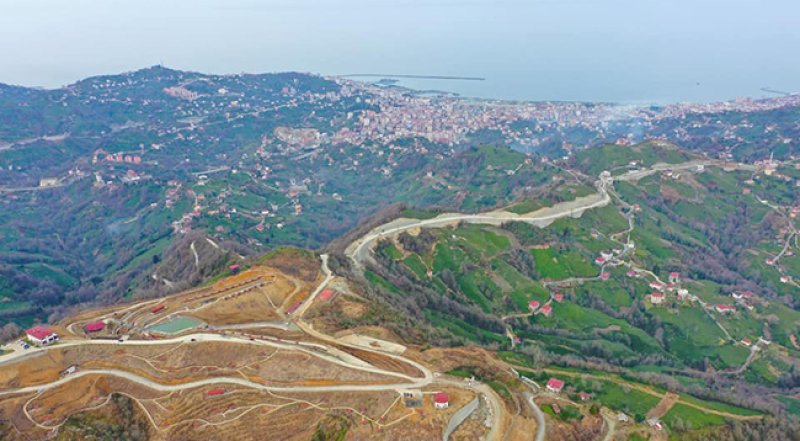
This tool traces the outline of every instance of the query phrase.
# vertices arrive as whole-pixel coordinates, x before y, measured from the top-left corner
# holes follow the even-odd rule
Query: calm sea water
[[[213,73],[299,71],[329,74],[372,73],[469,76],[484,77],[487,81],[408,80],[401,83],[415,88],[448,90],[468,96],[526,100],[571,100],[635,102],[715,101],[744,96],[771,96],[761,88],[800,93],[800,3],[796,0],[526,0],[423,1],[419,0],[128,0],[0,0],[0,82],[53,88],[92,75],[123,72],[155,64]]]

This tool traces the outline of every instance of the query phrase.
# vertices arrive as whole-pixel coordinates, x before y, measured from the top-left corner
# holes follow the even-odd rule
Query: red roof
[[[722,304],[717,304],[716,307],[718,310],[723,311],[732,311],[736,308],[730,305]]]
[[[105,326],[105,323],[101,321],[95,321],[97,322],[92,322],[88,324],[84,327],[85,331],[90,332],[97,332],[103,330]]]
[[[675,278],[679,277],[679,273],[677,272],[671,272],[670,275],[670,277]]]
[[[595,260],[596,263],[601,264],[605,262],[606,260],[605,258],[601,256],[602,257],[597,257]]]
[[[438,404],[445,404],[449,403],[449,395],[443,392],[439,392],[434,394],[434,402]]]
[[[533,300],[529,302],[528,306],[532,309],[537,309],[540,305],[539,301]]]
[[[610,276],[610,274],[605,272],[603,272],[600,277],[601,277],[602,280],[608,280]]]
[[[652,294],[651,292],[651,297],[659,298],[663,298],[664,296],[664,294],[659,292],[653,292]]]
[[[34,338],[39,340],[43,340],[52,335],[56,333],[44,326],[38,325],[26,330],[26,334]]]
[[[320,298],[323,300],[329,300],[335,293],[333,290],[329,289],[324,289],[320,294]]]
[[[561,390],[564,386],[565,385],[564,381],[560,380],[556,378],[550,378],[546,384],[547,387],[556,390]]]
[[[240,265],[236,264],[229,266],[229,270],[234,271],[238,271],[240,269]]]
[[[225,393],[225,389],[223,388],[216,388],[218,389],[213,389],[208,391],[207,394],[207,396],[212,396],[221,395]]]
[[[157,313],[165,309],[166,307],[164,304],[156,306],[150,309],[152,313]]]
[[[560,302],[562,302],[564,297],[563,293],[557,292],[559,293],[555,293],[553,297],[555,301]]]

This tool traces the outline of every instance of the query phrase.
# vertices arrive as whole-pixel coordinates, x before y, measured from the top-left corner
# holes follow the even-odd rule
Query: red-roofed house
[[[663,303],[664,298],[664,294],[662,293],[655,292],[650,294],[650,300],[652,304],[659,304]]]
[[[447,409],[449,406],[449,395],[443,392],[439,392],[434,394],[434,404],[435,408],[440,409]]]
[[[44,326],[38,325],[26,330],[27,338],[33,343],[39,346],[44,346],[54,342],[58,340],[58,335],[50,329]]]
[[[637,276],[637,272],[633,270],[631,270],[626,273],[626,275],[629,277],[635,277]]]
[[[528,305],[530,310],[533,312],[534,312],[539,308],[540,304],[538,301],[534,300],[531,300]]]
[[[676,283],[679,281],[680,275],[678,272],[671,272],[669,275],[669,279],[671,283]]]
[[[610,276],[610,273],[604,272],[600,274],[600,279],[604,281],[608,280]]]
[[[578,397],[580,401],[587,401],[591,399],[591,394],[588,393],[584,391],[582,391],[578,393]]]
[[[552,313],[552,306],[549,304],[545,304],[540,310],[541,313],[547,317],[550,317]]]
[[[735,311],[735,307],[731,305],[721,304],[717,304],[715,307],[716,311],[720,313],[731,313]]]
[[[333,290],[329,289],[324,289],[320,294],[320,298],[323,300],[329,300],[335,293]]]
[[[664,288],[664,284],[660,282],[654,281],[652,282],[650,282],[649,286],[654,289],[662,290]]]
[[[151,308],[151,313],[157,313],[163,311],[166,307],[166,306],[162,304]]]
[[[240,265],[236,264],[229,266],[229,270],[234,274],[238,274],[240,270]]]
[[[600,256],[595,259],[595,263],[596,263],[600,265],[604,264],[606,261],[606,259],[604,257]]]
[[[557,303],[561,303],[563,301],[564,297],[563,293],[559,292],[558,292],[553,295],[553,300],[557,302]]]
[[[94,322],[89,323],[83,328],[87,332],[97,332],[102,331],[105,327],[105,323],[101,321],[96,321]]]
[[[546,384],[546,389],[551,392],[554,393],[560,393],[565,385],[564,381],[560,380],[556,378],[550,378]]]

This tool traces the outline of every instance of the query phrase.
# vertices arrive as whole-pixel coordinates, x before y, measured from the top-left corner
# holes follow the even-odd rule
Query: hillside
[[[695,155],[765,161],[769,153],[782,160],[797,154],[797,103],[793,97],[701,107],[632,108],[590,103],[513,103],[464,100],[443,96],[422,96],[410,90],[299,73],[215,75],[179,71],[157,66],[133,72],[89,78],[59,89],[47,90],[0,86],[0,224],[0,323],[14,322],[21,325],[65,316],[71,308],[88,303],[107,304],[126,298],[146,298],[180,290],[213,276],[227,265],[284,245],[319,249],[397,202],[422,211],[452,210],[477,212],[528,199],[512,211],[536,208],[538,195],[559,200],[572,194],[542,194],[552,176],[566,173],[559,161],[580,155],[583,148],[618,141],[631,144],[657,135],[693,149]],[[603,155],[584,171],[593,176],[612,156]],[[191,244],[204,249],[195,257]]]
[[[796,312],[798,295],[796,182],[800,174],[796,163],[776,163],[762,169],[730,163],[710,161],[669,144],[653,143],[630,147],[610,146],[582,151],[572,161],[576,176],[594,176],[607,169],[613,182],[610,204],[581,213],[577,219],[561,218],[542,225],[523,219],[487,225],[451,222],[448,226],[401,230],[376,241],[373,259],[363,274],[377,295],[416,319],[448,332],[431,337],[440,344],[477,344],[498,351],[501,357],[516,365],[537,368],[548,365],[615,372],[676,391],[762,409],[792,411],[800,352],[797,340],[800,313]],[[550,190],[569,193],[592,184],[580,178]],[[517,204],[532,211],[554,203],[538,199]],[[619,410],[634,405],[615,402],[610,397],[603,404]],[[663,419],[674,424],[679,405]]]
[[[83,310],[51,325],[61,340],[43,347],[10,343],[0,354],[0,432],[11,439],[48,436],[66,438],[102,430],[135,439],[205,439],[223,436],[246,440],[266,430],[284,439],[439,439],[447,432],[455,439],[528,439],[535,431],[555,440],[694,439],[797,439],[796,368],[799,361],[796,268],[797,237],[795,183],[800,177],[796,161],[772,162],[758,166],[708,158],[659,141],[628,147],[611,145],[582,152],[573,158],[537,166],[518,152],[490,147],[467,149],[425,177],[410,193],[428,187],[441,190],[438,209],[406,208],[397,217],[374,222],[330,255],[288,247],[251,259],[202,235],[187,234],[163,263],[176,270],[201,259],[218,268],[208,283],[171,296]],[[239,265],[222,270],[231,258]]]

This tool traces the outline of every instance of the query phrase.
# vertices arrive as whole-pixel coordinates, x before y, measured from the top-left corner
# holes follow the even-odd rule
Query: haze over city
[[[292,1],[198,0],[189,7],[184,3],[149,0],[134,2],[93,0],[40,0],[24,2],[5,1],[0,20],[0,40],[14,43],[0,45],[0,82],[31,86],[58,87],[91,75],[115,73],[160,64],[179,69],[216,73],[297,71],[330,74],[364,73],[472,76],[487,78],[483,81],[404,80],[402,84],[415,88],[445,90],[484,98],[634,102],[716,101],[742,97],[776,96],[762,88],[791,93],[800,91],[800,59],[792,55],[800,45],[800,4],[789,0],[748,1],[664,0],[469,1],[307,0]]]

